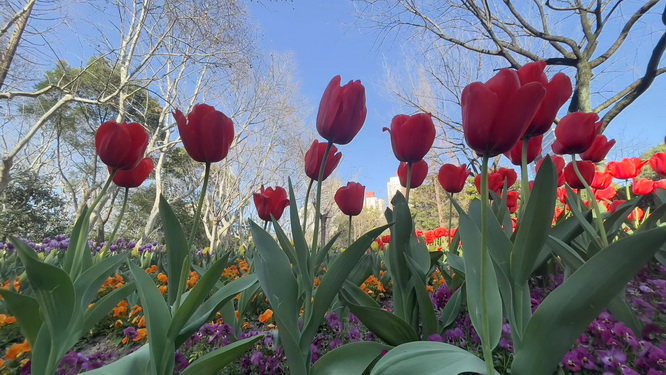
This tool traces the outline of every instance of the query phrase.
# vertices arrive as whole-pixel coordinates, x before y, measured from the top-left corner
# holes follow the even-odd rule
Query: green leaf
[[[302,266],[302,270],[308,270],[310,259],[310,249],[305,238],[305,236],[301,227],[297,202],[291,181],[291,179],[288,180],[289,186],[290,208],[290,222],[296,258]],[[309,282],[312,283],[313,276],[308,271],[303,275],[306,275]]]
[[[339,254],[329,267],[314,295],[313,311],[310,319],[305,323],[300,342],[301,347],[309,347],[309,346],[321,323],[324,318],[324,315],[329,308],[333,299],[338,293],[340,289],[354,267],[358,264],[359,260],[375,239],[379,235],[391,225],[385,225],[371,230],[352,243],[343,253]]]
[[[438,333],[437,317],[436,316],[432,301],[426,288],[426,275],[424,274],[418,269],[419,265],[408,255],[406,255],[406,262],[412,272],[411,281],[413,284],[413,289],[416,294],[416,298],[418,305],[418,310],[421,318],[422,336],[426,338],[433,334]]]
[[[193,288],[176,311],[170,323],[167,336],[170,340],[175,341],[179,333],[186,323],[208,295],[215,284],[220,278],[220,276],[226,264],[226,258],[221,258],[214,262]]]
[[[84,310],[96,296],[107,275],[118,268],[119,264],[123,261],[127,254],[125,253],[121,253],[104,259],[98,263],[89,268],[81,274],[79,276],[74,283],[76,294],[80,299],[80,305]]]
[[[389,312],[376,307],[366,307],[352,303],[347,297],[347,293],[343,289],[341,296],[352,313],[357,316],[360,321],[371,331],[388,344],[395,346],[404,343],[419,340],[419,336],[408,323],[399,317]]]
[[[167,264],[167,274],[169,278],[168,299],[168,305],[172,306],[176,299],[181,281],[181,275],[184,263],[186,262],[189,254],[188,242],[181,226],[175,214],[164,196],[160,195],[159,208],[159,212],[162,223],[162,231],[165,237]]]
[[[454,375],[471,372],[485,374],[486,366],[484,362],[473,354],[453,345],[437,342],[428,342],[420,341],[403,344],[391,350],[379,360],[371,371],[371,375],[401,375],[408,374],[431,375]]]
[[[16,317],[22,332],[32,347],[35,348],[36,339],[43,322],[39,312],[39,305],[36,299],[31,297],[19,294],[10,290],[0,289],[0,294],[4,299],[9,309],[9,312]]]
[[[114,290],[98,300],[93,306],[84,313],[84,323],[82,331],[87,332],[94,328],[98,321],[108,315],[111,310],[117,305],[117,303],[126,298],[135,291],[135,285],[133,281],[119,288]]]
[[[605,227],[609,242],[614,238],[617,232],[627,220],[628,215],[637,207],[639,203],[642,199],[642,197],[638,197],[628,202],[623,203],[617,208],[615,212],[610,214],[604,221],[604,227]]]
[[[481,232],[470,216],[466,214],[458,204],[453,202],[459,213],[459,229],[462,239],[464,252],[467,304],[472,322],[483,342],[493,348],[499,343],[503,321],[502,310],[502,301],[499,290],[495,270],[489,255],[487,253],[485,269],[482,264],[484,258],[482,252],[489,250],[481,248]],[[486,314],[482,314],[482,306],[484,302],[486,306]],[[483,327],[487,325],[488,329],[487,335],[483,333]]]
[[[570,210],[578,220],[584,229],[584,232],[588,234],[594,241],[596,247],[600,248],[602,247],[599,235],[594,227],[590,223],[587,218],[590,217],[588,213],[589,210],[585,209],[585,213],[580,209],[585,207],[577,194],[567,185],[565,185],[567,192],[567,202],[570,208]]]
[[[441,318],[442,328],[439,335],[443,335],[445,329],[453,323],[457,318],[460,312],[462,304],[462,293],[464,284],[454,292],[449,300],[442,310]]]
[[[511,255],[511,275],[514,284],[522,284],[527,281],[537,260],[539,254],[544,245],[551,227],[556,198],[557,178],[553,163],[547,156],[537,174],[532,192],[520,220],[516,237]]]
[[[215,374],[225,366],[234,361],[252,347],[254,343],[264,336],[260,335],[237,341],[210,352],[199,358],[188,366],[186,369],[181,372],[181,375],[190,375]]]
[[[639,232],[648,230],[656,227],[659,222],[663,222],[666,218],[666,204],[662,204],[654,210],[650,216],[648,216],[638,229]],[[662,190],[661,188],[657,190]]]
[[[349,280],[346,280],[342,287],[345,293],[345,300],[351,303],[365,307],[371,307],[380,308],[380,305],[371,297],[366,293],[358,286],[354,283]]]
[[[335,242],[339,237],[341,233],[337,232],[325,245],[325,246],[317,250],[317,253],[314,260],[314,265],[317,270],[322,263],[323,263],[326,256],[329,252]]]
[[[206,322],[210,320],[221,307],[235,297],[239,293],[257,284],[257,277],[255,273],[250,275],[237,279],[228,283],[221,288],[202,304],[198,308],[188,321],[185,326],[181,331],[176,342],[176,347],[179,347],[188,338],[194,333]]]
[[[174,364],[174,356],[175,348],[173,342],[169,343],[166,336],[171,319],[169,309],[163,297],[157,288],[151,277],[142,269],[137,266],[132,262],[128,261],[130,271],[135,281],[145,316],[149,342],[151,343],[150,350],[152,369],[152,374],[170,373],[167,368],[173,368]],[[166,371],[159,371],[164,368]]]
[[[372,275],[373,256],[370,254],[363,255],[358,263],[350,273],[348,277],[348,281],[350,281],[355,285],[359,285],[363,283],[368,277]]]
[[[300,269],[304,268],[300,261],[296,257],[296,251],[294,247],[291,243],[289,239],[277,221],[273,219],[273,225],[276,232],[276,236],[278,240],[281,247],[289,259],[290,263],[296,265]]]
[[[382,352],[390,350],[390,346],[376,342],[354,342],[342,346],[329,352],[318,360],[313,366],[311,370],[311,375],[339,375],[362,374],[366,369]]]
[[[516,354],[512,367],[512,374],[547,374],[553,371],[565,353],[589,324],[625,286],[628,281],[652,258],[657,250],[666,240],[666,230],[658,228],[617,241],[598,253],[576,271],[559,287],[544,299],[529,322],[523,340],[523,348]]]
[[[89,218],[87,215],[88,208],[85,204],[79,216],[76,221],[70,236],[69,242],[67,250],[65,254],[65,258],[63,267],[65,271],[71,274],[75,256],[77,251],[78,245],[78,241],[82,231],[85,233],[83,238],[87,237],[88,230],[89,224]]]

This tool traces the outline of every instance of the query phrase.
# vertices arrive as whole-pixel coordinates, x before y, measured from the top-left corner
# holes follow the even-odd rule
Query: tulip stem
[[[107,249],[113,241],[117,232],[118,231],[127,206],[129,188],[125,187],[124,194],[123,202],[120,213],[110,237],[107,242]]]
[[[452,240],[453,239],[452,232],[452,223],[453,197],[453,193],[449,193],[449,212],[448,229],[449,245],[449,249],[451,248]]]
[[[527,167],[528,149],[528,138],[523,138],[522,143],[521,166],[521,199],[522,203],[520,208],[521,218],[526,206],[528,200],[530,195],[529,184],[528,171]]]
[[[311,251],[314,254],[316,254],[317,241],[319,233],[319,227],[321,203],[321,192],[326,163],[331,149],[333,145],[333,143],[329,141],[323,157],[319,172],[317,183],[317,190],[315,210],[314,229]]]
[[[86,251],[87,237],[89,233],[90,223],[90,218],[92,213],[103,197],[106,193],[116,173],[117,169],[113,169],[109,175],[102,189],[97,197],[86,212],[83,221],[86,225],[86,229],[79,230],[75,251],[75,253],[71,268],[69,273],[72,280],[76,280],[78,276],[83,258],[84,251]]]
[[[405,197],[408,204],[409,202],[410,192],[412,173],[412,162],[408,162],[408,169],[406,185],[406,195]]]
[[[305,198],[304,209],[304,215],[303,228],[302,226],[303,233],[305,233],[307,229],[307,220],[308,220],[307,216],[308,204],[312,186],[313,186],[314,180],[310,179],[307,190]]]
[[[348,248],[350,244],[351,246],[352,232],[352,215],[349,215],[349,223],[348,244],[347,246]]]
[[[489,256],[487,246],[487,237],[488,225],[487,221],[488,209],[488,165],[489,157],[487,153],[483,156],[482,168],[481,189],[481,248],[480,281],[481,307],[482,325],[481,329],[482,345],[484,360],[486,364],[488,375],[494,374],[494,366],[492,353],[492,349],[487,341],[490,336],[490,330],[488,318],[488,303],[485,297],[486,293],[486,284],[485,280],[487,267],[493,267],[489,263]]]
[[[584,186],[588,196],[588,201],[592,207],[594,212],[595,220],[599,229],[602,244],[605,248],[609,245],[605,228],[602,218],[600,209],[593,191],[587,182],[583,177],[577,165],[575,154],[572,154],[572,162],[575,174],[579,180]]]
[[[625,185],[626,197],[627,201],[631,201],[631,191],[629,187],[628,179],[625,179]],[[638,211],[636,207],[632,212],[633,216],[634,225],[634,229],[638,229]]]

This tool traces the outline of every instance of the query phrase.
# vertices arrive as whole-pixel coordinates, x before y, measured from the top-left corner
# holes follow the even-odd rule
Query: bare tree
[[[480,66],[476,61],[486,65],[518,68],[528,61],[544,60],[550,65],[575,72],[574,94],[569,111],[600,112],[605,128],[621,112],[646,91],[655,78],[666,71],[659,63],[666,47],[666,33],[653,30],[658,22],[664,23],[656,6],[660,0],[647,0],[628,3],[621,0],[544,0],[517,1],[507,0],[493,2],[472,0],[419,1],[409,0],[356,0],[361,18],[387,33],[396,32],[409,37],[410,45],[423,46],[417,53],[417,61],[430,75],[429,80],[444,90],[450,90],[448,84],[458,71]],[[640,60],[644,62],[643,72],[618,90],[602,91],[602,82],[624,82],[630,69],[622,59],[629,49],[636,51],[637,43],[626,42],[639,39],[644,41],[655,40],[648,57]],[[457,68],[455,59],[463,55],[461,51],[478,56],[463,60],[471,65]],[[611,66],[624,63],[625,67],[613,70]],[[657,32],[661,37],[650,37]],[[449,126],[458,127],[454,121]]]

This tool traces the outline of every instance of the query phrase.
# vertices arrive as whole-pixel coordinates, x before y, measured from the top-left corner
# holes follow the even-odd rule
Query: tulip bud
[[[335,194],[334,198],[337,205],[344,214],[350,216],[355,216],[360,214],[363,208],[365,187],[359,183],[349,182],[346,186],[340,187]]]
[[[579,179],[575,172],[573,162],[569,162],[564,169],[565,180],[571,188],[578,189],[586,188],[585,187],[584,183]],[[589,185],[593,181],[595,173],[596,168],[594,163],[587,161],[576,161],[576,165],[578,168],[581,175],[585,181]]]
[[[527,159],[526,164],[528,164],[535,160],[537,156],[541,155],[542,147],[542,142],[543,136],[539,135],[529,139],[528,142]],[[521,138],[516,144],[510,151],[504,153],[505,156],[510,160],[512,164],[519,166],[521,165],[522,157],[523,140]]]
[[[360,80],[354,81],[350,81],[347,85],[340,87],[341,77],[338,75],[333,78],[326,88],[321,100],[316,122],[318,132],[324,139],[337,144],[349,144],[360,130],[365,120],[367,112],[366,106],[365,89]]]
[[[253,196],[255,205],[259,216],[262,220],[271,221],[271,217],[274,217],[277,221],[281,217],[286,206],[289,206],[290,202],[287,198],[287,194],[284,188],[277,186],[274,188],[270,187],[266,190],[262,184],[260,193],[254,193]]]
[[[306,175],[317,182],[319,175],[320,169],[326,149],[328,145],[325,143],[321,143],[315,140],[305,155],[305,167]],[[338,151],[337,147],[333,145],[330,149],[323,175],[322,181],[328,177],[338,165],[342,156],[342,154]]]
[[[420,161],[412,164],[412,174],[410,184],[410,188],[416,188],[421,186],[427,176],[428,172],[428,164],[424,160],[420,160]],[[397,171],[397,175],[398,175],[401,186],[407,188],[408,163],[401,162]]]
[[[383,131],[389,131],[391,138],[391,142],[394,154],[399,161],[415,163],[423,159],[434,143],[436,133],[431,114],[420,113],[412,116],[404,115],[398,115],[393,118],[390,129],[384,127]]]
[[[597,163],[603,161],[610,150],[616,142],[614,139],[609,141],[608,142],[607,138],[603,135],[598,134],[595,138],[590,148],[586,151],[580,154],[581,159],[591,161]]]
[[[649,161],[651,167],[654,171],[655,172],[660,175],[666,175],[666,152],[658,152],[660,153],[655,153],[649,160]]]
[[[462,190],[469,175],[471,172],[467,168],[466,163],[460,166],[456,166],[452,164],[444,164],[440,169],[438,175],[438,180],[443,189],[447,192],[452,193],[458,193]]]
[[[128,170],[118,170],[114,176],[112,181],[118,186],[128,188],[132,188],[140,186],[148,177],[154,168],[153,160],[149,158],[145,158],[140,161],[138,165],[132,169]],[[109,170],[111,173],[111,169],[109,166]]]
[[[599,116],[595,113],[574,112],[563,117],[555,128],[556,141],[552,145],[553,152],[557,154],[567,154],[582,153],[588,150],[592,145],[602,124],[598,122]]]
[[[148,134],[140,124],[136,123],[118,123],[114,121],[110,121],[102,124],[95,134],[95,143],[96,151],[103,163],[113,170],[128,170],[137,166],[143,158],[148,144],[149,139]]]
[[[227,155],[234,138],[234,132],[233,121],[224,114],[213,107],[205,104],[198,104],[193,107],[192,112],[186,118],[180,110],[174,110],[173,115],[177,122],[179,131],[184,147],[191,158],[198,162],[213,163],[223,160]]]

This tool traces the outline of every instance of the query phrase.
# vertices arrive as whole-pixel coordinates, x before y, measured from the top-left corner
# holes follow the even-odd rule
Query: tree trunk
[[[24,9],[19,12],[23,12],[18,19],[16,24],[16,28],[8,43],[7,48],[0,58],[0,89],[2,88],[10,67],[23,33],[27,25],[27,23],[36,0],[29,0]]]

